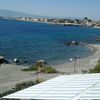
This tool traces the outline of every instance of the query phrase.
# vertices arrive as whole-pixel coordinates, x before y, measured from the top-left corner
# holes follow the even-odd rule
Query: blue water
[[[100,29],[95,29],[86,27],[66,26],[53,25],[40,23],[24,22],[19,21],[11,20],[0,19],[0,55],[5,57],[10,61],[17,57],[22,63],[26,60],[28,64],[31,64],[35,62],[36,60],[43,59],[49,64],[60,64],[64,62],[69,61],[69,58],[72,57],[76,56],[85,57],[91,54],[90,49],[79,46],[70,46],[72,47],[65,46],[64,42],[69,41],[74,41],[72,40],[78,41],[82,41],[88,43],[95,43],[95,38],[99,36],[100,36]]]

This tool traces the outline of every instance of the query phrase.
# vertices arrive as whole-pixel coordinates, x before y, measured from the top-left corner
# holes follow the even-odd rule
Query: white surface
[[[86,99],[100,99],[100,74],[85,74],[81,75],[62,75],[52,79],[39,84],[26,89],[20,91],[9,95],[2,98],[18,99],[44,99],[48,100],[46,99],[55,100],[69,100]]]

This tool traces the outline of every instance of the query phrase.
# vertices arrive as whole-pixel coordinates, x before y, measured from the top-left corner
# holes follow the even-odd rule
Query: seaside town
[[[70,26],[84,26],[96,28],[100,28],[100,21],[96,21],[88,18],[89,17],[84,17],[83,19],[77,18],[48,18],[44,17],[46,18],[40,18],[42,17],[38,18],[26,17],[18,17],[20,18],[14,17],[6,17],[0,16],[0,18],[11,19],[23,21],[35,22],[44,23],[53,24],[57,25]]]

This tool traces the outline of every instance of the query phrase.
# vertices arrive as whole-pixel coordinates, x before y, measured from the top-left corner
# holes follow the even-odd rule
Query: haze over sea
[[[96,38],[100,36],[100,29],[96,29],[87,27],[73,26],[62,26],[46,24],[42,23],[38,23],[26,22],[11,20],[4,19],[0,19],[0,56],[2,56],[6,57],[9,61],[13,61],[14,58],[18,58],[23,64],[26,60],[27,62],[27,64],[32,64],[37,60],[41,59],[46,60],[47,63],[52,65],[53,64],[60,64],[69,61],[70,57],[73,57],[78,56],[82,58],[88,56],[92,53],[89,48],[87,48],[80,46],[66,46],[64,43],[64,42],[69,41],[73,41],[73,40],[81,42],[90,43],[96,43],[95,40]]]

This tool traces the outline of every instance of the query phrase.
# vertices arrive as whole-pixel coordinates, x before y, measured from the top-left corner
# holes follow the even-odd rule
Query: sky
[[[78,18],[88,17],[94,19],[100,19],[100,0],[0,0],[0,9],[3,9],[16,11],[23,12],[35,15],[49,16],[58,17],[80,17]]]

